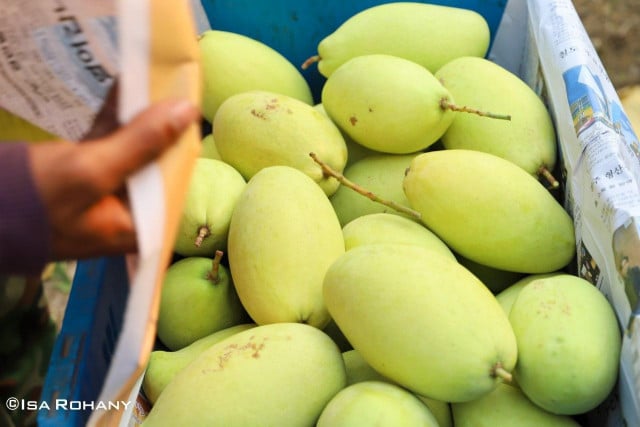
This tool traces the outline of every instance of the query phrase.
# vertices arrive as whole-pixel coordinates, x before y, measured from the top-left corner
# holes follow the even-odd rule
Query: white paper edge
[[[138,379],[130,394],[128,401],[129,403],[126,408],[119,423],[119,427],[129,427],[135,425],[134,420],[134,410],[136,407],[136,403],[144,378],[144,372]]]
[[[129,271],[130,291],[124,315],[123,324],[103,387],[97,401],[108,402],[115,401],[123,385],[130,380],[132,375],[138,367],[138,360],[147,326],[147,319],[151,304],[159,266],[165,220],[163,182],[159,167],[152,163],[130,178],[127,183],[132,211],[138,236],[138,255],[129,260],[128,265],[136,266]],[[120,121],[125,124],[135,115],[149,105],[148,80],[148,55],[140,54],[149,50],[149,0],[117,0],[117,6],[120,35],[121,69],[127,69],[128,73],[121,73],[119,82],[120,86],[118,111]],[[103,411],[93,411],[87,425],[94,426],[99,423]]]
[[[522,54],[525,50],[526,38],[527,32],[522,30],[528,27],[526,1],[521,1],[509,0],[506,5],[499,25],[496,31],[490,52],[488,53],[487,58],[505,68],[515,74],[519,74],[519,70],[522,62]]]
[[[197,33],[200,34],[205,31],[211,29],[210,22],[202,4],[201,0],[190,0],[192,10]]]

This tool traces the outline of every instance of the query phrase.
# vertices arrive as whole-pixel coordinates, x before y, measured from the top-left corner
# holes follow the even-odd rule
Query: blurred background
[[[631,121],[636,133],[640,136],[640,0],[573,0],[576,9],[602,61],[613,84],[620,96],[625,110]]]
[[[616,88],[620,89],[624,87],[640,84],[640,0],[574,0],[574,5],[584,24],[600,57],[606,68],[610,78]]]

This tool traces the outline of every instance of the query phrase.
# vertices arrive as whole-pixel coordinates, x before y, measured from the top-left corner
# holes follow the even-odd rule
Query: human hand
[[[57,142],[34,144],[29,147],[30,164],[35,185],[46,209],[51,231],[51,247],[50,260],[76,259],[134,252],[137,247],[133,218],[126,197],[125,186],[127,178],[158,157],[170,146],[177,142],[182,133],[200,117],[200,112],[187,101],[170,100],[161,102],[148,108],[137,116],[129,123],[104,137],[79,143]]]

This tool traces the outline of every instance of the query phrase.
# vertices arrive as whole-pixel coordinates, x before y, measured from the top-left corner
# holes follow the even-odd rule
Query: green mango
[[[144,422],[144,427],[165,426],[235,426],[239,427],[270,426],[313,426],[327,404],[346,384],[345,368],[339,349],[329,337],[317,328],[299,323],[275,323],[256,327],[235,334],[211,346],[175,376],[160,395]]]
[[[332,33],[321,40],[318,46],[318,57],[314,57],[310,61],[318,61],[318,71],[327,78],[342,64],[353,57],[369,54],[388,54],[404,58],[417,63],[434,72],[443,65],[456,57],[471,55],[482,57],[487,53],[490,40],[490,32],[488,24],[482,16],[473,10],[414,2],[398,2],[374,6],[359,12],[345,21]]]
[[[322,169],[310,156],[311,151],[335,171],[342,172],[347,162],[347,149],[341,133],[331,119],[311,106],[291,97],[266,91],[250,91],[231,96],[221,105],[214,120],[213,133],[217,149],[222,159],[235,168],[248,180],[260,170],[268,166],[283,165],[294,167],[304,172],[320,185],[327,195],[331,195],[337,190],[339,183],[336,179],[325,175]]]
[[[509,313],[509,319],[516,336],[519,353],[515,374],[519,386],[528,398],[543,409],[556,414],[571,415],[582,414],[595,408],[606,399],[616,384],[620,360],[621,336],[616,315],[607,299],[594,285],[582,278],[567,274],[561,274],[532,281],[521,289]]]
[[[415,157],[404,178],[404,191],[411,207],[420,213],[422,222],[435,233],[455,252],[478,263],[498,269],[530,274],[556,271],[567,265],[575,255],[575,237],[572,219],[550,192],[528,173],[511,162],[494,155],[472,150],[453,149],[423,153]]]
[[[392,154],[408,154],[426,149],[441,137],[454,119],[454,111],[444,107],[442,103],[453,104],[454,100],[450,93],[427,69],[412,61],[395,56],[380,54],[372,54],[351,58],[332,73],[323,86],[321,93],[321,100],[327,113],[340,129],[358,143],[372,150]]]
[[[380,425],[385,425],[397,427],[439,427],[437,420],[426,405],[410,392],[396,385],[390,383],[377,381],[365,381],[350,385],[339,391],[328,403],[321,413],[316,425],[318,427],[366,427]]]
[[[354,163],[346,168],[343,173],[344,177],[381,198],[404,206],[408,205],[408,201],[404,193],[402,185],[405,171],[409,166],[416,154],[399,155],[389,154],[380,154],[366,157]],[[387,213],[402,216],[416,220],[402,212],[397,211],[380,203],[374,201],[343,185],[331,196],[330,200],[342,226],[344,226],[355,219],[362,216],[375,213]]]
[[[346,162],[345,168],[363,158],[375,155],[380,154],[380,152],[374,151],[367,148],[357,143],[350,138],[345,137],[345,141],[347,149],[348,155],[347,164]]]
[[[222,160],[217,150],[214,139],[212,133],[208,133],[201,141],[202,146],[201,148],[200,157],[208,158],[218,160]]]
[[[348,135],[341,130],[341,133],[344,139],[347,149],[348,154],[346,163],[345,168],[349,166],[359,160],[363,158],[368,156],[380,154],[379,152],[371,150],[361,145],[356,142]],[[321,102],[320,104],[313,105],[315,109],[328,117],[329,117]]]
[[[250,90],[264,90],[283,94],[297,99],[312,106],[313,97],[308,83],[297,67],[276,50],[258,40],[232,32],[216,30],[205,30],[198,39],[202,69],[202,114],[211,124],[219,107],[230,96]]]
[[[451,414],[451,405],[447,402],[445,402],[416,394],[414,395],[423,402],[429,409],[438,422],[438,427],[453,427],[453,418]]]
[[[323,288],[324,300],[332,317],[352,345],[375,371],[417,394],[446,402],[473,400],[490,391],[501,381],[509,379],[517,357],[516,341],[507,317],[491,292],[472,274],[452,258],[418,246],[399,244],[376,244],[360,246],[347,251],[334,262],[326,272]]]
[[[380,381],[394,383],[374,370],[357,351],[357,350],[344,351],[342,354],[345,365],[347,377],[347,386],[356,383],[366,381]],[[423,402],[430,410],[438,422],[439,427],[453,427],[450,407],[448,403],[415,394],[415,396]]]
[[[225,250],[232,211],[246,185],[246,181],[236,169],[226,163],[219,160],[204,158],[198,158],[195,162],[182,213],[174,247],[176,253],[183,256],[198,256],[213,257],[216,250]]]
[[[376,371],[371,367],[357,350],[353,349],[341,352],[344,361],[346,372],[346,384],[349,385],[365,381],[378,381],[391,382],[391,381]]]
[[[526,275],[526,276],[515,282],[496,294],[496,297],[506,314],[509,315],[512,306],[523,287],[535,280],[543,278],[552,277],[559,274],[565,274],[560,272],[554,272],[554,273]]]
[[[234,210],[231,220],[228,244],[228,256],[231,272],[239,297],[250,316],[258,324],[278,322],[300,322],[323,328],[331,321],[322,297],[322,284],[325,273],[330,264],[345,251],[341,227],[333,209],[327,197],[313,180],[297,169],[287,166],[272,166],[263,169],[250,179]]]
[[[183,369],[203,352],[214,344],[230,336],[242,331],[252,328],[257,325],[251,323],[243,323],[220,330],[202,338],[179,350],[175,351],[155,350],[151,352],[146,367],[142,383],[142,389],[144,394],[152,405],[156,402],[159,396],[167,385],[171,382],[175,375]]]
[[[502,270],[487,266],[473,261],[459,255],[456,256],[459,263],[463,265],[477,277],[495,294],[503,290],[517,281],[525,275],[522,273]]]
[[[343,228],[343,235],[345,243],[345,250],[349,250],[355,247],[366,244],[389,243],[398,243],[422,246],[428,249],[433,250],[455,259],[454,255],[442,240],[421,224],[402,216],[385,213],[374,213],[361,216],[347,223]]]
[[[550,413],[531,402],[518,388],[505,384],[499,384],[496,389],[481,398],[468,402],[455,403],[451,404],[455,427],[581,427],[576,421],[569,417]]]
[[[491,120],[472,114],[458,114],[441,139],[445,149],[472,149],[490,153],[511,161],[536,177],[540,176],[545,170],[549,174],[555,166],[557,156],[555,131],[551,116],[541,98],[517,76],[501,66],[487,59],[469,56],[455,59],[447,63],[434,74],[460,105],[469,105],[487,111],[507,113],[511,116],[511,120]]]
[[[162,286],[157,326],[157,336],[171,350],[181,349],[199,339],[218,331],[240,323],[246,315],[234,287],[232,280],[226,267],[220,264],[219,258],[195,257],[188,257],[179,260],[169,266],[165,275]]]
[[[438,423],[439,427],[454,427],[450,404],[448,402],[444,402],[424,396],[417,394],[414,395],[425,404],[430,410],[436,419]]]

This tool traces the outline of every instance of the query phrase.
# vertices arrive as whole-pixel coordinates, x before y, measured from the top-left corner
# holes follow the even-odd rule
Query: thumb
[[[94,151],[92,155],[100,161],[101,176],[103,180],[103,190],[105,194],[114,191],[121,186],[127,177],[155,159],[170,146],[177,142],[184,131],[200,117],[200,112],[193,104],[186,100],[167,100],[156,103],[137,115],[128,123],[113,133],[93,143],[79,145]]]

